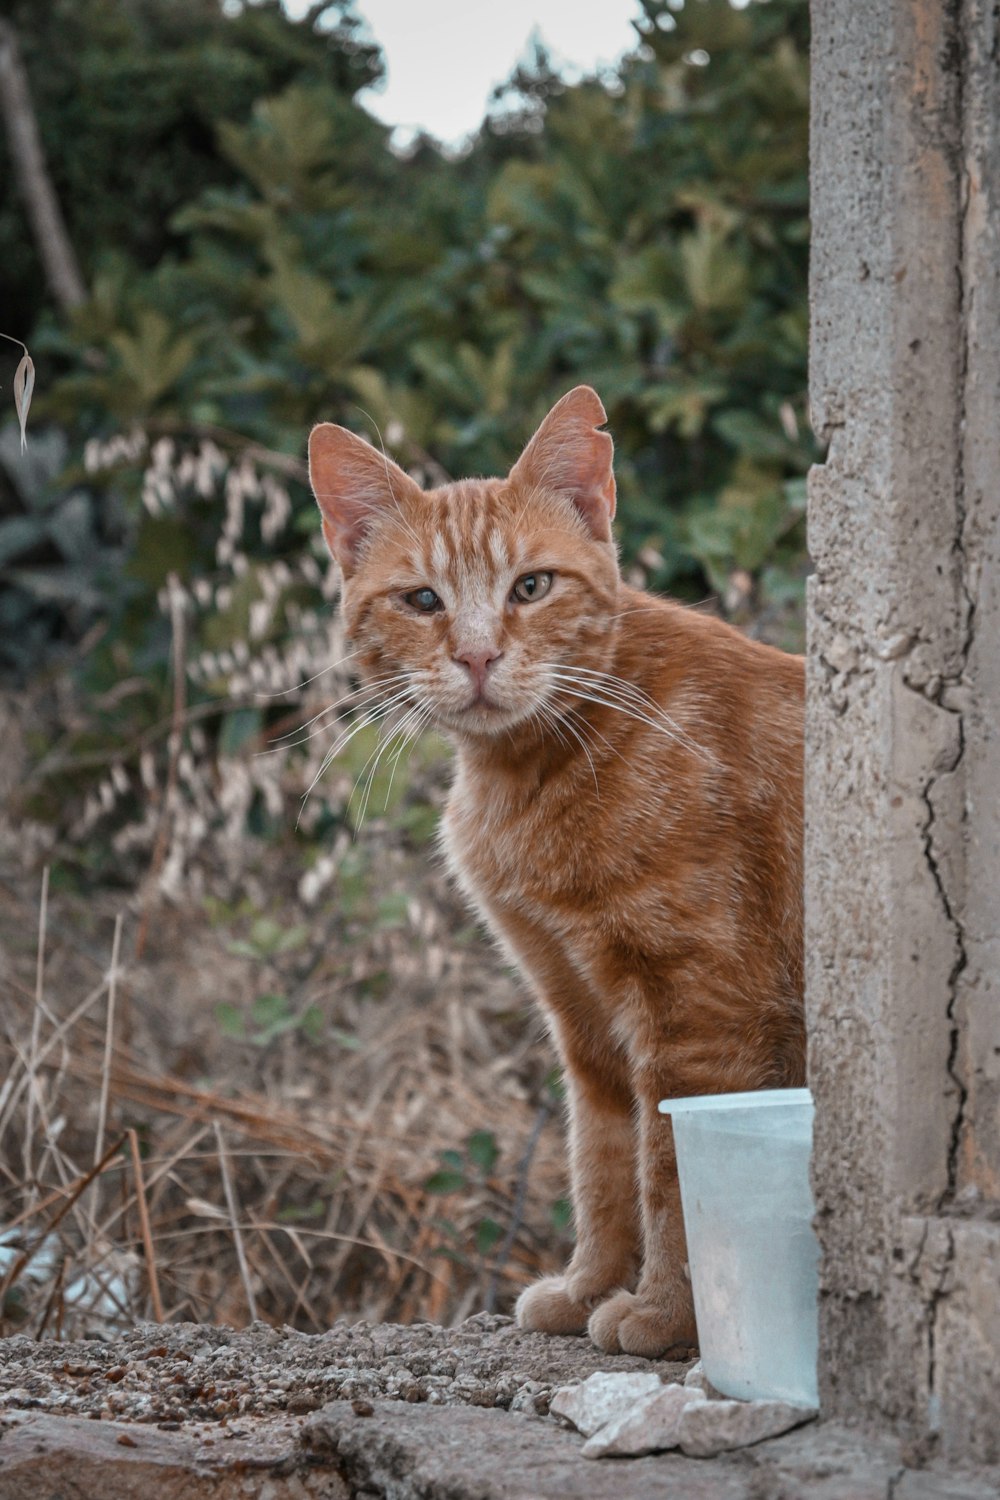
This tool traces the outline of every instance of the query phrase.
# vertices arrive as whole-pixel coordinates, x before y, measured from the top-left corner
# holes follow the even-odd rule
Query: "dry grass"
[[[511,984],[482,947],[462,941],[443,955],[439,932],[395,965],[411,985],[379,1000],[358,1000],[320,957],[306,986],[308,1004],[323,1013],[324,1025],[308,1033],[292,1025],[266,1046],[222,1036],[201,989],[187,983],[192,964],[204,977],[216,962],[208,990],[244,996],[274,977],[274,963],[235,958],[226,951],[244,918],[212,927],[202,911],[162,908],[153,918],[147,953],[138,966],[120,957],[134,941],[143,905],[112,924],[87,901],[48,893],[33,911],[25,892],[5,882],[1,931],[5,996],[0,1033],[5,1082],[0,1093],[0,1292],[4,1330],[59,1337],[108,1333],[143,1318],[244,1324],[257,1316],[315,1332],[341,1316],[452,1322],[490,1303],[502,1311],[526,1280],[566,1252],[550,1211],[565,1190],[560,1134],[541,1082],[550,1061]],[[111,929],[105,970],[87,983],[89,927]],[[354,950],[354,973],[385,962],[385,953]],[[39,931],[32,955],[24,931],[34,916]],[[401,942],[398,933],[373,937],[369,947]],[[328,934],[317,919],[316,948],[321,951]],[[176,934],[182,930],[187,955],[178,957]],[[442,1152],[455,1155],[441,1177]]]
[[[41,675],[25,695],[0,698],[0,1231],[0,1328],[56,1337],[110,1332],[143,1317],[242,1324],[255,1317],[316,1331],[342,1315],[451,1322],[483,1306],[503,1310],[533,1273],[564,1260],[568,1246],[552,1215],[566,1191],[561,1133],[546,1079],[554,1059],[521,990],[503,970],[435,867],[427,833],[445,786],[440,751],[419,747],[399,763],[389,741],[378,776],[380,731],[351,678],[350,657],[332,601],[339,582],[317,540],[276,556],[293,510],[278,456],[132,434],[87,448],[88,469],[139,466],[142,509],[185,535],[215,509],[223,518],[212,562],[168,579],[158,600],[170,633],[169,683],[155,723],[127,708],[149,686],[122,646],[112,685],[83,699],[71,673]]]
[[[553,1059],[528,1008],[435,869],[426,836],[444,788],[440,760],[420,749],[375,777],[380,740],[351,679],[350,656],[335,612],[336,573],[311,544],[274,556],[293,509],[274,455],[155,441],[140,432],[87,450],[88,468],[140,465],[143,509],[186,533],[214,506],[223,516],[213,564],[167,581],[159,600],[170,635],[169,695],[155,724],[118,710],[147,685],[134,670],[83,702],[69,673],[40,678],[22,698],[0,700],[0,1150],[0,1327],[48,1335],[104,1334],[142,1317],[243,1323],[255,1317],[321,1330],[340,1315],[451,1321],[487,1304],[502,1309],[537,1268],[566,1254],[551,1211],[565,1191],[561,1142],[544,1081]],[[364,826],[352,842],[361,804],[369,807]]]

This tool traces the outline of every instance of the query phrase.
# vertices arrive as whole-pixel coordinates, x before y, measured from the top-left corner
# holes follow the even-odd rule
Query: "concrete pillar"
[[[851,1420],[891,1424],[918,1446],[990,1462],[1000,1461],[1000,571],[1000,7],[987,0],[813,0],[811,412],[829,456],[810,478],[809,684],[807,718],[807,1000],[811,1081],[817,1105],[813,1174],[821,1245],[821,1395],[826,1412]]]

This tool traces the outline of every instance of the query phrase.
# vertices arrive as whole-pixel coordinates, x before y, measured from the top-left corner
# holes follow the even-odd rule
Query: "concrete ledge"
[[[601,1355],[587,1340],[523,1334],[506,1318],[476,1317],[455,1329],[356,1325],[313,1337],[257,1325],[249,1330],[145,1325],[117,1342],[37,1343],[23,1337],[0,1343],[0,1500],[538,1500],[801,1500],[997,1500],[1000,1471],[960,1474],[904,1462],[899,1444],[824,1422],[716,1459],[694,1459],[671,1453],[639,1458],[583,1458],[584,1438],[547,1415],[552,1389],[601,1370],[658,1369],[668,1379],[679,1379],[685,1367]]]

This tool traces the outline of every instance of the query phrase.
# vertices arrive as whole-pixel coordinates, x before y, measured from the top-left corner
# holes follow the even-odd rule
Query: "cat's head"
[[[309,437],[310,479],[321,511],[324,536],[343,573],[343,612],[364,675],[402,705],[423,707],[428,721],[456,733],[488,738],[530,721],[540,722],[566,687],[565,671],[604,665],[615,615],[619,575],[611,528],[615,499],[611,437],[598,429],[607,417],[594,390],[581,385],[562,398],[546,417],[506,479],[468,479],[425,492],[392,461],[346,428],[319,424]]]

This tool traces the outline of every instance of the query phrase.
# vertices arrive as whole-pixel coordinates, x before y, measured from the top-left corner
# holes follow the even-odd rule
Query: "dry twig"
[[[150,1299],[155,1323],[162,1323],[164,1319],[145,1189],[137,1133],[133,1126],[127,1131],[136,1188],[136,1200],[145,1255]]]
[[[257,1305],[253,1289],[241,1231],[235,1194],[229,1168],[221,1126],[215,1120],[214,1129],[217,1143],[218,1155],[231,1229],[240,1272],[251,1320],[256,1321],[258,1317]]]

